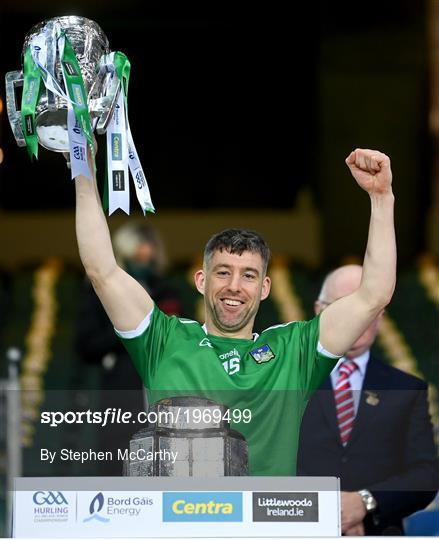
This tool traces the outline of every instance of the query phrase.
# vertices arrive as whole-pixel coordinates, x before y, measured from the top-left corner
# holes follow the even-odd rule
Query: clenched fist
[[[355,149],[346,159],[346,163],[359,186],[371,195],[384,195],[392,193],[392,174],[390,164],[390,160],[388,156],[376,150],[364,149]]]

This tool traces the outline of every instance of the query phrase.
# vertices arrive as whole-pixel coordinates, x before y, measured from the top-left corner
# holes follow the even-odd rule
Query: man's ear
[[[263,281],[261,295],[261,301],[266,299],[269,295],[271,288],[271,281],[270,277],[266,276],[265,277]]]
[[[314,311],[317,316],[322,310],[322,305],[317,299],[314,303]]]
[[[194,279],[195,285],[198,291],[203,295],[204,295],[205,289],[205,274],[203,270],[199,270],[194,274]]]

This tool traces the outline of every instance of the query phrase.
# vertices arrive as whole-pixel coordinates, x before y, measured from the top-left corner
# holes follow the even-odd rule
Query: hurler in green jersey
[[[294,322],[269,328],[251,339],[230,338],[207,334],[205,328],[195,321],[167,316],[156,307],[135,332],[118,332],[150,394],[150,402],[177,396],[198,396],[210,399],[231,409],[231,419],[239,419],[231,425],[246,438],[249,448],[249,471],[251,475],[295,475],[297,450],[300,422],[309,396],[318,387],[337,362],[337,358],[329,358],[318,351],[319,317],[307,322]],[[237,409],[241,414],[232,414]]]
[[[267,329],[258,336],[253,335],[253,325],[261,301],[269,296],[271,283],[267,270],[270,253],[267,244],[256,232],[239,229],[228,229],[213,236],[206,245],[203,266],[194,276],[195,285],[204,298],[204,327],[196,322],[166,316],[157,309],[147,291],[116,262],[111,244],[111,240],[94,178],[92,182],[80,175],[76,178],[76,230],[80,256],[88,276],[109,317],[132,357],[153,401],[168,397],[193,396],[209,398],[247,416],[232,416],[234,428],[242,433],[249,445],[249,468],[252,475],[294,475],[300,421],[308,399],[332,368],[390,301],[395,286],[396,264],[396,248],[393,218],[392,176],[389,157],[375,150],[357,148],[346,158],[346,163],[359,186],[370,195],[371,211],[368,241],[364,260],[361,284],[354,292],[326,306],[317,318],[307,322],[293,322]],[[306,166],[301,161],[297,155],[296,164]]]

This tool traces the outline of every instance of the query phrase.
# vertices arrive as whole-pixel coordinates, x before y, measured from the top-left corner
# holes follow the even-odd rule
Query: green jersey
[[[247,439],[249,450],[249,471],[251,475],[295,475],[298,442],[301,419],[310,396],[320,385],[334,367],[338,359],[321,353],[318,346],[319,330],[319,317],[306,321],[294,322],[271,327],[250,339],[227,338],[207,334],[205,328],[197,322],[166,315],[155,306],[152,312],[134,332],[117,332],[128,351],[147,389],[152,403],[164,398],[180,396],[197,396],[213,400],[234,410],[245,411],[245,421],[233,422],[231,427],[241,433]],[[235,413],[232,418],[240,418]]]

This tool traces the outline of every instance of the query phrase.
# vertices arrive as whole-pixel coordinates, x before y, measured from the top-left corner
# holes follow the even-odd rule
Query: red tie
[[[350,375],[359,367],[351,360],[347,359],[339,366],[339,376],[337,380],[334,392],[336,405],[336,412],[342,445],[346,445],[348,441],[352,431],[355,415],[353,394],[351,385],[349,379]]]

